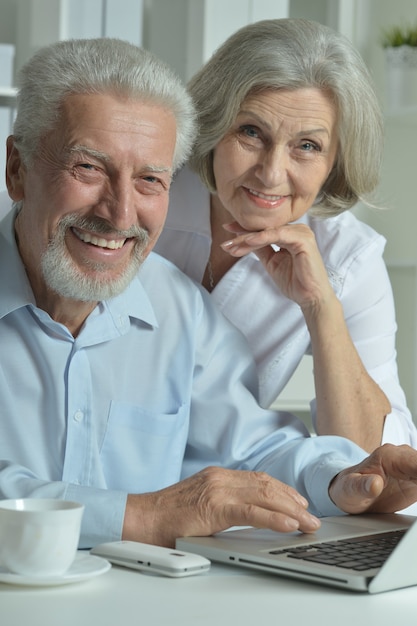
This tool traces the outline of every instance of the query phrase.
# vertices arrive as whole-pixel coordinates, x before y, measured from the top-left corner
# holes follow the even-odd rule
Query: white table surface
[[[213,564],[210,573],[186,578],[174,579],[126,569],[115,566],[107,573],[84,582],[58,587],[24,587],[0,584],[0,622],[2,626],[206,626],[325,626],[329,625],[340,626],[414,626],[417,622],[417,587],[372,595],[354,593],[286,579],[273,575],[226,566]]]

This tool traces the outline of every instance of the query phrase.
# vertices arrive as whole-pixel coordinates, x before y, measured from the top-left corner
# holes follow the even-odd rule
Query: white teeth
[[[281,199],[283,197],[279,195],[276,196],[268,195],[263,194],[252,189],[249,190],[251,194],[266,200],[271,201],[276,201]]]
[[[126,239],[120,240],[107,240],[85,232],[81,232],[73,228],[73,231],[79,239],[86,243],[89,243],[96,246],[104,248],[115,249],[120,249],[125,243]]]

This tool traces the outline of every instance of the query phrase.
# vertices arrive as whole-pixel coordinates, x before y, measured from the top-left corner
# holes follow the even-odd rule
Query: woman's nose
[[[279,147],[264,152],[258,164],[257,173],[258,177],[265,186],[271,188],[275,187],[284,181],[286,177],[287,165],[285,151]]]

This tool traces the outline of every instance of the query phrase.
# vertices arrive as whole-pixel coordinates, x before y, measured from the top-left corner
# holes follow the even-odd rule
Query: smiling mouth
[[[247,191],[251,194],[264,200],[271,202],[275,202],[285,197],[286,196],[278,195],[267,195],[247,187]]]
[[[127,239],[122,239],[114,240],[116,239],[109,240],[99,237],[95,235],[84,232],[79,231],[73,227],[73,231],[77,238],[84,242],[101,248],[113,249],[118,249],[122,248],[125,243]]]

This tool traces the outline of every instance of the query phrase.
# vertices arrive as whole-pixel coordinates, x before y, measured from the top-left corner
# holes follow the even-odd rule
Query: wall
[[[16,0],[0,0],[0,43],[10,43],[14,44],[16,39]]]
[[[191,77],[225,39],[242,26],[258,20],[288,16],[290,0],[145,0],[144,36],[143,45],[170,64],[184,81],[188,81]]]

